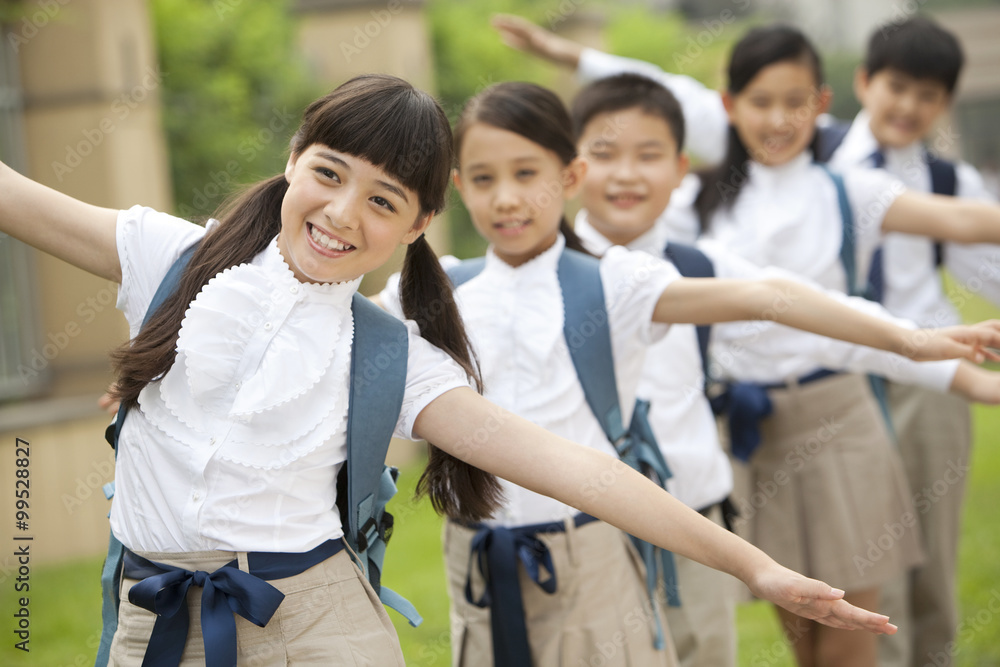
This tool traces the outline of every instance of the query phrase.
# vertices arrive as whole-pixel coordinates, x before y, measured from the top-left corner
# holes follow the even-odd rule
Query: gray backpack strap
[[[485,265],[485,257],[480,257],[462,261],[461,263],[446,270],[446,272],[455,288],[467,282],[482,272]]]
[[[362,295],[355,294],[352,303],[354,330],[351,365],[347,439],[347,460],[338,479],[338,503],[345,530],[345,537],[357,558],[357,563],[383,602],[403,614],[413,626],[422,621],[414,606],[394,592],[381,586],[381,576],[386,546],[392,532],[393,519],[384,506],[396,492],[395,483],[398,471],[385,465],[385,459],[404,397],[407,367],[408,333],[404,324],[380,309]]]

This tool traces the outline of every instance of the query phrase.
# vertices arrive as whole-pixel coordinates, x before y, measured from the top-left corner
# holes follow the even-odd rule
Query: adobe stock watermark
[[[46,370],[51,362],[70,346],[73,340],[83,332],[83,326],[92,323],[102,312],[115,307],[118,285],[110,281],[104,288],[80,302],[74,311],[79,319],[71,319],[59,330],[48,333],[46,340],[41,346],[32,348],[26,361],[19,364],[17,370],[22,382],[26,385],[35,380]]]
[[[385,9],[370,10],[369,14],[373,18],[362,25],[355,25],[353,32],[353,39],[349,42],[341,40],[339,47],[346,62],[350,64],[353,58],[362,54],[362,52],[381,37],[382,33],[389,25],[394,17],[403,11],[402,0],[389,0]]]
[[[10,30],[8,34],[8,41],[15,53],[19,53],[19,49],[33,38],[53,20],[55,19],[63,7],[72,0],[40,0],[34,4],[38,9],[34,11],[27,10],[19,23],[16,30]]]
[[[717,18],[704,19],[701,23],[704,28],[695,34],[688,36],[682,52],[673,54],[673,69],[677,72],[682,72],[704,54],[706,48],[710,47],[723,33],[728,25],[732,25],[737,19],[737,12],[732,9],[726,8],[721,11]],[[743,11],[749,8],[751,0],[733,0],[732,3],[738,11]]]
[[[852,561],[859,574],[863,574],[886,556],[905,535],[917,525],[920,516],[927,513],[950,492],[965,479],[971,468],[967,462],[951,460],[940,477],[932,483],[913,494],[912,499],[915,511],[906,511],[895,521],[883,523],[883,531],[876,537],[866,542],[867,551],[863,554],[855,554]]]
[[[147,68],[140,83],[122,93],[111,102],[110,114],[101,119],[95,127],[81,129],[82,138],[74,144],[66,144],[64,161],[53,161],[51,165],[54,174],[60,183],[65,177],[82,164],[85,158],[92,154],[96,148],[102,144],[106,137],[115,131],[119,123],[125,121],[134,110],[139,107],[162,82],[163,74],[157,65]]]
[[[239,177],[244,173],[246,165],[252,162],[258,155],[266,150],[289,126],[296,119],[293,114],[288,113],[287,108],[273,108],[271,117],[266,126],[261,128],[250,136],[244,138],[237,147],[237,153],[243,161],[229,160],[223,169],[210,172],[208,182],[202,187],[193,189],[190,205],[185,203],[178,206],[178,215],[183,218],[193,218],[201,211],[214,207],[215,203],[233,190]]]

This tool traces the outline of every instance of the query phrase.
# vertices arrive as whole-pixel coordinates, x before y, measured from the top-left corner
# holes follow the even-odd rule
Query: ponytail
[[[479,367],[455,302],[451,283],[426,239],[422,235],[407,248],[400,283],[400,293],[404,316],[417,322],[422,337],[451,356],[465,371],[472,380],[477,390],[482,391]],[[428,463],[417,485],[417,496],[428,495],[435,510],[449,517],[469,522],[477,522],[490,517],[502,502],[502,490],[495,476],[463,462],[428,442],[429,458]]]
[[[582,241],[569,224],[564,215],[560,221],[559,230],[565,240],[566,248],[588,255],[592,254],[585,247]]]
[[[718,166],[710,168],[698,173],[701,179],[701,188],[694,202],[694,207],[699,218],[701,234],[709,230],[711,216],[721,207],[727,208],[732,207],[748,177],[747,171],[750,161],[750,155],[734,127],[730,125],[728,129],[728,146],[725,158]]]
[[[129,408],[134,407],[141,391],[147,384],[160,378],[171,368],[176,356],[176,345],[182,321],[189,305],[208,281],[224,270],[250,261],[267,247],[280,230],[280,215],[281,203],[288,186],[282,174],[255,185],[221,209],[218,216],[222,223],[205,235],[184,272],[177,290],[167,298],[134,339],[111,353],[111,362],[118,378],[110,394]]]

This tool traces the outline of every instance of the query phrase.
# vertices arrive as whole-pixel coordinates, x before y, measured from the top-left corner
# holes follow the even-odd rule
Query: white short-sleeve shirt
[[[360,279],[342,284],[301,284],[293,275],[273,242],[249,263],[230,268],[211,279],[188,308],[178,336],[176,361],[162,379],[146,386],[122,428],[116,466],[116,490],[110,521],[115,535],[131,549],[169,552],[209,550],[302,552],[343,533],[335,501],[335,478],[346,456],[346,429],[353,320],[350,305]],[[117,239],[123,277],[118,302],[134,335],[164,274],[183,250],[206,233],[200,226],[146,208],[136,207],[119,213]],[[463,371],[444,353],[420,338],[413,323],[407,323],[409,335],[406,388],[401,414],[394,418],[397,437],[411,438],[414,419],[429,402],[452,388],[469,386]]]
[[[564,241],[561,235],[554,246],[520,267],[510,267],[489,250],[482,273],[456,289],[456,300],[481,365],[485,397],[492,402],[567,439],[615,455],[614,451],[586,402],[565,340],[562,294],[556,272]],[[677,274],[671,265],[644,254],[616,248],[601,260],[600,270],[609,322],[620,404],[626,425],[630,418],[647,346],[663,337],[669,327],[651,322],[658,297]],[[503,480],[506,503],[494,518],[496,525],[516,526],[560,520],[577,513],[576,509]],[[389,283],[380,298],[390,312],[400,313],[395,279]]]

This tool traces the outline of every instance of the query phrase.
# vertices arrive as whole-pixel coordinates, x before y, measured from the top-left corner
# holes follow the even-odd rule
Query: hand
[[[576,68],[583,48],[580,44],[561,37],[519,16],[502,14],[493,16],[491,23],[500,34],[502,41],[511,47],[561,65]]]
[[[823,582],[805,577],[773,562],[763,571],[758,573],[748,584],[752,593],[802,617],[836,628],[851,630],[864,630],[877,634],[895,634],[897,627],[888,622],[888,617],[853,606],[843,599],[844,592],[833,588]]]
[[[1000,373],[984,369],[962,360],[957,369],[950,386],[950,391],[960,395],[973,402],[994,405],[1000,404]]]
[[[120,402],[111,395],[115,388],[115,384],[113,382],[108,388],[108,390],[99,398],[98,403],[99,407],[106,411],[110,415],[116,415],[120,406]]]
[[[975,363],[981,363],[986,360],[1000,361],[1000,355],[988,348],[1000,348],[1000,320],[987,320],[971,326],[957,326],[934,329],[920,329],[906,334],[901,354],[917,361],[930,361],[960,358],[967,359]]]

